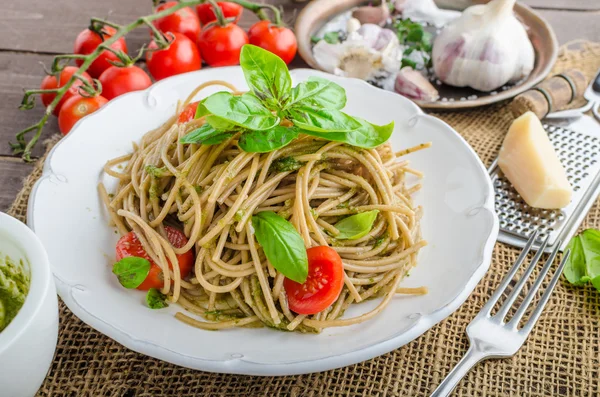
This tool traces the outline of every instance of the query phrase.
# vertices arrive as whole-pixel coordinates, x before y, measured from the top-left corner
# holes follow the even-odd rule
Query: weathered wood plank
[[[0,190],[0,211],[4,212],[8,210],[22,186],[23,179],[33,170],[33,164],[26,164],[19,161],[8,161],[5,159],[0,158],[0,186],[2,187]]]
[[[152,0],[113,0],[91,1],[58,0],[54,1],[42,0],[23,0],[15,2],[6,2],[0,14],[0,50],[11,50],[54,53],[68,53],[72,51],[74,39],[79,32],[88,26],[90,17],[102,17],[117,23],[130,23],[140,16],[152,14]],[[149,40],[148,28],[140,28],[130,33],[127,37],[127,42],[130,49],[136,49]],[[294,9],[299,9],[304,6],[285,0],[269,0],[264,2],[284,7],[286,21],[291,21],[294,15]],[[246,29],[257,20],[252,13],[245,11],[240,25]]]
[[[40,64],[42,62],[49,64],[52,57],[47,55],[33,54],[23,54],[8,52],[0,52],[0,91],[2,95],[0,99],[0,150],[0,156],[12,155],[8,142],[12,141],[17,132],[37,122],[43,114],[43,108],[40,101],[35,109],[24,111],[18,109],[25,88],[38,88],[44,75],[44,71]],[[43,139],[58,131],[56,117],[52,117],[45,129]],[[33,153],[36,156],[43,154],[42,145],[39,145]],[[0,167],[0,175],[4,172]]]
[[[572,40],[581,39],[595,41],[600,41],[600,11],[588,12],[549,10],[537,10],[542,17],[551,25],[555,33],[560,44],[563,44]]]

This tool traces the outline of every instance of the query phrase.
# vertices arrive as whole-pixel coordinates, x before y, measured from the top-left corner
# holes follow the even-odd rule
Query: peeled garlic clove
[[[429,81],[419,72],[414,70],[410,67],[406,66],[399,71],[396,77],[395,84],[395,92],[412,99],[426,101],[436,101],[439,97],[439,93]]]
[[[356,8],[352,13],[352,17],[357,19],[361,24],[376,24],[380,26],[384,26],[390,16],[390,12],[389,7],[386,0],[382,0],[381,5],[377,7],[371,6],[364,6]]]
[[[354,33],[355,32],[359,30],[361,26],[361,24],[359,20],[355,18],[349,18],[346,24],[346,29],[348,34]]]
[[[399,42],[396,33],[389,29],[383,28],[377,25],[373,24],[364,24],[356,31],[366,43],[369,46],[376,50],[380,51],[389,46],[390,45],[394,46],[398,46]]]
[[[435,73],[440,80],[447,84],[460,87],[468,86],[481,91],[492,91],[509,82],[517,81],[527,76],[534,67],[534,51],[525,29],[513,14],[512,9],[516,0],[494,0],[484,5],[477,5],[467,8],[459,18],[449,23],[436,38],[433,45],[432,58]]]
[[[394,4],[396,10],[402,13],[403,20],[409,18],[413,21],[420,22],[427,22],[432,24],[437,27],[441,27],[460,16],[460,12],[452,10],[445,10],[439,9],[433,0],[396,0]]]

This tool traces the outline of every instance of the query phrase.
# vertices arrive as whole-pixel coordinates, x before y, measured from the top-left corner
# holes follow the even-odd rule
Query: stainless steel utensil
[[[549,237],[545,239],[521,278],[516,283],[505,300],[499,307],[497,312],[492,316],[492,310],[509,285],[526,258],[537,238],[538,233],[534,231],[516,262],[495,292],[479,313],[468,326],[466,331],[470,342],[470,347],[463,358],[436,389],[431,396],[436,397],[448,396],[459,382],[476,363],[489,358],[499,358],[513,356],[524,343],[541,314],[562,272],[570,253],[569,250],[565,253],[551,280],[536,306],[523,326],[519,328],[520,323],[554,261],[559,249],[560,243],[552,251],[538,276],[519,306],[514,304],[522,289],[541,257],[545,247],[548,243]],[[513,305],[516,311],[507,323],[506,317]]]

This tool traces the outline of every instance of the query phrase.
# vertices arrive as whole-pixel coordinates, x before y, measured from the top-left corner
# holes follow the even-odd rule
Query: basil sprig
[[[207,145],[220,143],[238,133],[240,134],[239,145],[243,151],[262,153],[278,149],[287,145],[301,133],[332,141],[346,143],[363,148],[373,148],[387,141],[393,131],[394,123],[381,126],[370,123],[360,118],[351,116],[341,111],[346,103],[346,93],[342,87],[324,78],[312,77],[292,88],[292,81],[286,65],[279,57],[261,48],[251,45],[246,45],[241,49],[240,64],[250,91],[240,96],[235,96],[227,92],[218,92],[206,98],[198,106],[195,118],[206,117],[206,125],[190,132],[179,141],[184,144],[199,143]],[[282,119],[286,119],[292,123],[294,127],[284,127],[280,125]]]
[[[149,308],[154,309],[160,309],[165,308],[169,306],[166,300],[166,295],[162,294],[158,289],[154,288],[150,288],[147,293],[146,298],[146,302]]]
[[[353,215],[345,218],[335,224],[335,228],[340,232],[335,238],[339,240],[347,239],[348,240],[353,240],[361,238],[368,234],[371,230],[378,214],[379,210],[374,210]]]
[[[272,211],[264,211],[257,214],[252,217],[252,224],[256,238],[262,247],[267,258],[272,266],[288,278],[299,283],[305,283],[308,273],[308,262],[306,249],[302,238],[292,224]]]
[[[596,289],[600,291],[600,231],[593,229],[587,229],[580,234],[572,238],[567,247],[571,251],[564,270],[564,274],[568,281],[575,285],[582,285],[590,282]]]
[[[137,288],[145,280],[149,273],[151,265],[147,259],[138,257],[125,257],[113,265],[112,272],[117,276],[118,280],[123,287],[130,289]]]

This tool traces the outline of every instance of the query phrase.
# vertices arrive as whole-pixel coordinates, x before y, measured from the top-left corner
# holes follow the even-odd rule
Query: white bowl
[[[210,80],[226,80],[243,90],[248,88],[240,67],[222,67],[183,74],[160,81],[145,91],[132,92],[114,100],[92,115],[81,120],[48,156],[42,176],[30,195],[28,224],[36,233],[48,251],[59,295],[74,314],[93,327],[133,350],[183,366],[207,371],[256,375],[286,375],[321,371],[348,365],[374,357],[406,344],[455,311],[465,300],[488,269],[498,230],[492,183],[485,168],[473,150],[452,128],[438,119],[425,114],[412,102],[402,96],[375,88],[363,81],[343,78],[312,70],[297,69],[290,72],[295,84],[312,76],[330,79],[346,88],[348,100],[345,111],[380,124],[396,121],[391,143],[397,150],[430,141],[434,146],[409,156],[412,166],[425,173],[422,190],[415,197],[416,203],[425,206],[421,232],[429,244],[420,251],[417,265],[401,285],[408,287],[427,286],[430,293],[420,296],[396,296],[382,314],[369,321],[348,327],[328,328],[318,335],[278,332],[268,328],[241,328],[216,332],[196,329],[175,319],[172,314],[182,309],[177,304],[162,310],[150,310],[145,305],[143,292],[124,289],[111,272],[118,235],[108,224],[107,214],[97,192],[97,184],[101,179],[111,191],[116,180],[102,176],[102,168],[107,160],[131,152],[131,141],[138,141],[145,132],[158,126],[174,113],[177,100],[184,98],[198,85]],[[350,307],[346,314],[351,317],[373,308],[378,302],[374,300]],[[69,250],[65,250],[65,241],[72,242]],[[219,90],[212,86],[205,94]]]
[[[24,224],[4,213],[0,213],[0,253],[7,255],[16,262],[22,259],[30,265],[31,277],[30,289],[23,306],[11,323],[0,334],[0,395],[14,397],[33,396],[39,388],[47,373],[53,358],[57,342],[58,326],[58,306],[55,286],[46,252],[36,235]]]

